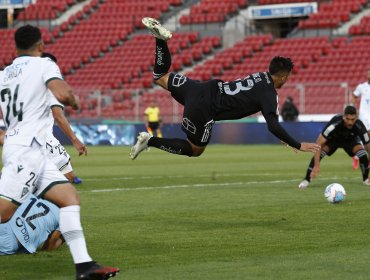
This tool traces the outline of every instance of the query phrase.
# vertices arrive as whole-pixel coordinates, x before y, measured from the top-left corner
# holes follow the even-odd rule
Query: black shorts
[[[190,79],[188,77],[175,73],[170,73],[168,83],[168,89],[174,99],[184,106],[184,110],[182,122],[182,129],[186,134],[190,142],[197,146],[205,146],[209,143],[211,136],[211,132],[214,121],[213,119],[214,113],[212,109],[213,100],[212,96],[217,88],[218,80],[213,80],[202,82]]]
[[[148,125],[151,130],[157,130],[159,127],[159,122],[148,122]]]
[[[343,148],[344,151],[351,157],[355,156],[355,154],[353,152],[353,148],[358,145],[362,145],[361,139],[359,138],[354,138],[349,140],[341,142],[338,141],[328,140],[326,144],[329,148],[329,153],[328,151],[327,155],[330,156],[335,153],[335,151],[339,148]]]

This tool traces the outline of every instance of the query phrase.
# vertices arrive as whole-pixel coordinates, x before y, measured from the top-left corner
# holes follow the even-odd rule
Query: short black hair
[[[28,50],[34,46],[37,42],[41,40],[42,36],[41,37],[41,32],[39,28],[31,25],[26,25],[17,29],[14,36],[15,43],[17,48],[23,50]]]
[[[278,73],[290,73],[292,70],[294,66],[294,65],[291,59],[287,57],[277,56],[275,56],[271,61],[269,65],[269,73],[272,75],[274,75]]]
[[[57,59],[56,56],[53,55],[53,54],[45,52],[43,52],[41,56],[41,57],[45,58],[49,58],[56,63],[57,63]]]
[[[347,115],[353,115],[357,114],[357,111],[355,106],[351,105],[347,105],[344,110],[344,114]]]

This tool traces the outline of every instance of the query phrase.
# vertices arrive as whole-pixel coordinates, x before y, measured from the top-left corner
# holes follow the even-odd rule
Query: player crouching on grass
[[[356,156],[359,158],[362,175],[362,180],[364,185],[370,186],[370,182],[368,177],[369,173],[369,163],[368,156],[370,153],[370,140],[368,132],[362,121],[357,118],[356,107],[349,105],[345,107],[344,114],[339,114],[333,117],[326,125],[317,139],[317,144],[321,146],[321,150],[317,151],[311,160],[304,179],[298,186],[300,189],[304,189],[308,187],[312,178],[314,178],[318,176],[320,172],[320,162],[326,155],[331,156],[338,148],[342,148],[351,157]]]
[[[295,151],[314,152],[320,148],[316,143],[299,143],[288,134],[278,122],[278,97],[276,89],[281,88],[287,81],[293,68],[293,62],[288,58],[277,56],[271,60],[268,72],[260,72],[249,75],[243,79],[239,79],[231,82],[225,82],[215,79],[203,82],[193,80],[177,73],[168,73],[171,65],[171,56],[167,43],[172,36],[171,32],[162,26],[154,18],[143,18],[142,22],[156,38],[156,53],[153,77],[156,84],[169,91],[174,99],[185,107],[182,122],[182,130],[187,134],[187,140],[154,137],[146,132],[139,133],[138,140],[131,150],[130,156],[133,160],[144,150],[151,146],[173,154],[192,156],[200,156],[204,151],[211,138],[212,127],[215,121],[240,119],[262,111],[269,130],[283,142],[292,147]]]
[[[61,235],[59,227],[59,208],[54,204],[46,200],[41,199],[31,194],[24,203],[18,207],[16,211],[8,222],[0,224],[0,255],[9,255],[19,253],[36,253],[37,249],[46,250],[53,250],[58,248],[63,244],[64,240]]]

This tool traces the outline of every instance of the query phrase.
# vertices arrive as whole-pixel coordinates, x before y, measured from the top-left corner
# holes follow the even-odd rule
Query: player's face
[[[276,84],[276,88],[280,89],[287,81],[290,75],[290,73],[289,73],[279,76]]]
[[[343,116],[344,123],[346,128],[351,129],[352,129],[353,126],[357,119],[357,115],[352,115],[348,114]]]

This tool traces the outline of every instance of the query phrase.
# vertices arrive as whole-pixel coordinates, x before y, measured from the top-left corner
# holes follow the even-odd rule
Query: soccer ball
[[[324,194],[327,200],[331,203],[338,203],[344,200],[346,195],[346,192],[344,188],[341,184],[337,183],[332,183],[326,187]]]

